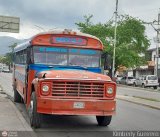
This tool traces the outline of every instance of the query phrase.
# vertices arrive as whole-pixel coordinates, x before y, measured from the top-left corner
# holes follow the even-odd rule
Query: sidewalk
[[[141,90],[145,89],[147,91],[153,92],[160,93],[160,87],[159,87],[156,89],[151,88],[147,88],[137,87],[139,86],[134,87],[133,85],[130,86],[121,84],[117,84],[117,86],[122,87],[128,87]]]
[[[9,100],[7,96],[0,88],[0,131],[33,131],[32,129],[23,117],[22,115],[10,99]]]
[[[158,101],[153,101],[149,100],[136,97],[128,96],[121,95],[117,95],[116,97],[117,99],[126,101],[141,105],[142,105],[156,109],[160,110],[160,102]]]

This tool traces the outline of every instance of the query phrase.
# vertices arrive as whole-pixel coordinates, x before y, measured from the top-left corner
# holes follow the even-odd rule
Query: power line
[[[113,21],[114,16],[114,12],[112,16],[109,20],[109,22],[108,20],[106,24],[108,24],[112,21]]]

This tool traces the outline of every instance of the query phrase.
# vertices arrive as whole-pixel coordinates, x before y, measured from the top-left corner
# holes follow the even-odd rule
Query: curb
[[[12,97],[6,93],[7,96],[9,100],[9,102],[12,106],[14,110],[18,117],[25,129],[25,131],[30,131],[34,132],[34,130],[30,127],[28,123],[20,112],[18,108],[16,107],[14,102],[13,101],[13,97]]]
[[[13,108],[19,119],[23,125],[23,126],[25,129],[25,131],[33,131],[33,130],[28,124],[22,115],[17,108],[13,102],[9,99],[9,102]]]
[[[34,132],[34,131],[29,125],[23,116],[15,105],[15,103],[13,101],[13,97],[10,96],[10,95],[3,91],[3,89],[0,85],[0,88],[1,92],[5,93],[6,97],[7,99],[8,97],[8,101],[9,103],[12,107],[18,118],[21,122],[26,132],[27,130],[27,132],[30,131],[28,132],[33,132],[32,135]]]
[[[160,110],[160,107],[158,107],[150,105],[143,103],[131,100],[118,97],[116,97],[116,99],[129,102],[132,103],[139,105],[145,106],[151,108],[155,109]]]

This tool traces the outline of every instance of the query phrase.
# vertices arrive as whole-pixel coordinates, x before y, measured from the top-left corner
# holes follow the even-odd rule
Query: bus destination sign
[[[83,46],[87,44],[87,40],[83,38],[77,37],[68,37],[64,36],[66,37],[62,36],[53,36],[51,41],[53,41],[51,42],[57,44],[61,44],[76,45]]]

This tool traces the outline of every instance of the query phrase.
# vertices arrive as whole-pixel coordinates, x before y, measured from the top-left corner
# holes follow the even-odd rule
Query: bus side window
[[[25,48],[23,56],[23,64],[26,64],[27,58],[27,50]]]
[[[23,51],[16,52],[14,57],[15,59],[15,63],[18,64],[25,64],[26,62],[26,51],[25,50],[21,50]]]

